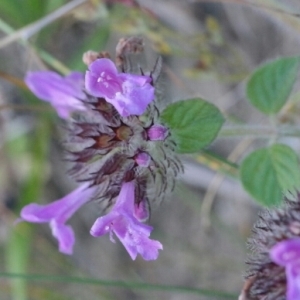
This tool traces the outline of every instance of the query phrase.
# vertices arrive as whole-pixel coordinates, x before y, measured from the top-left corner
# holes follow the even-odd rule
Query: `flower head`
[[[88,184],[83,184],[66,196],[47,205],[41,205],[34,203],[32,203],[24,207],[21,211],[21,216],[22,220],[34,223],[49,223],[52,230],[53,236],[58,240],[59,244],[59,251],[66,254],[72,254],[75,238],[73,230],[70,226],[65,224],[68,219],[84,204],[89,201],[92,194],[95,188],[88,188]]]
[[[91,229],[91,234],[96,237],[109,233],[111,241],[115,242],[112,235],[113,233],[117,236],[124,246],[133,260],[140,254],[146,260],[155,260],[158,256],[158,250],[163,248],[160,242],[149,239],[150,234],[153,228],[139,222],[134,215],[134,194],[135,184],[132,180],[131,182],[122,183],[121,191],[112,210],[106,215],[97,219]]]
[[[282,299],[293,300],[300,299],[300,204],[299,200],[295,202],[287,202],[285,206],[271,211],[267,210],[261,215],[259,220],[254,227],[254,234],[250,241],[249,246],[253,253],[247,261],[249,268],[243,291],[239,299],[268,300],[273,300]]]
[[[154,92],[161,71],[162,63],[159,58],[149,76],[145,76],[138,63],[131,60],[135,54],[141,55],[143,51],[143,41],[138,38],[121,39],[116,49],[116,63],[124,73],[118,73],[116,66],[110,59],[97,57],[109,57],[105,53],[90,53],[84,61],[90,66],[85,77],[85,86],[75,78],[68,77],[64,78],[51,72],[29,74],[25,80],[35,94],[53,105],[61,116],[66,117],[71,111],[84,109],[83,114],[79,111],[75,118],[70,119],[65,142],[65,146],[68,154],[67,158],[72,164],[69,174],[78,182],[87,184],[65,197],[46,206],[31,204],[22,210],[22,219],[31,222],[49,222],[54,236],[59,240],[60,251],[71,254],[74,241],[74,234],[71,228],[64,223],[83,204],[92,198],[106,210],[111,210],[108,214],[97,219],[91,230],[92,236],[99,236],[109,233],[113,242],[113,234],[118,237],[134,260],[139,253],[146,260],[157,259],[159,250],[163,248],[161,243],[149,238],[153,227],[140,223],[149,219],[152,202],[158,203],[164,199],[165,195],[173,191],[178,173],[184,170],[175,152],[175,144],[167,129],[159,124],[161,105],[160,93]],[[139,70],[141,75],[136,75]]]
[[[116,108],[120,115],[126,117],[130,115],[139,115],[143,114],[149,104],[154,98],[154,88],[150,83],[152,79],[148,76],[123,73],[119,74],[115,65],[109,58],[99,58],[89,65],[89,71],[86,72],[85,82],[87,91],[92,95],[96,97],[103,97]]]
[[[35,95],[45,101],[48,101],[56,110],[58,114],[61,118],[68,118],[70,114],[74,111],[81,110],[81,111],[86,109],[82,101],[86,96],[83,90],[84,81],[83,74],[79,72],[72,72],[67,77],[63,77],[56,73],[51,71],[38,71],[27,73],[25,80],[26,84]]]

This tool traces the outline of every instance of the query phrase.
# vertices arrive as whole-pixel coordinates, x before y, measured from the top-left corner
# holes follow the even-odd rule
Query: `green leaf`
[[[0,0],[0,17],[4,19],[8,22],[13,26],[18,28],[37,20],[42,17],[45,13],[46,6],[48,1],[34,0],[13,0],[15,1],[7,0]]]
[[[276,144],[270,147],[257,150],[251,153],[242,163],[240,173],[242,182],[245,189],[260,203],[267,206],[276,205],[280,204],[282,202],[284,194],[292,193],[293,195],[300,186],[300,172],[298,159],[296,153],[288,146],[281,144]]]
[[[176,151],[179,153],[191,153],[196,152],[210,144],[216,137],[224,121],[224,119],[221,113],[217,107],[210,103],[209,103],[202,99],[196,98],[197,99],[182,100],[170,105],[162,112],[161,119],[164,124],[170,129],[172,137],[174,137],[177,147]]]
[[[299,57],[290,57],[288,58],[282,58],[266,64],[255,71],[248,82],[247,87],[247,96],[253,106],[254,106],[262,112],[266,114],[275,114],[281,109],[288,99],[297,75],[299,64]]]

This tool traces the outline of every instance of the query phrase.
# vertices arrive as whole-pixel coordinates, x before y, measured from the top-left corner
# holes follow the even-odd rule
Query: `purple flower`
[[[110,212],[106,215],[97,219],[91,229],[91,233],[93,236],[98,237],[108,233],[110,234],[110,240],[114,243],[113,233],[117,236],[124,246],[133,260],[136,258],[138,253],[146,260],[155,260],[158,256],[158,250],[163,248],[162,244],[157,241],[149,239],[150,234],[152,230],[152,227],[141,223],[134,217],[134,193],[135,185],[134,181],[122,183],[121,191],[114,206]]]
[[[119,74],[115,65],[110,59],[102,58],[95,61],[89,65],[89,71],[86,72],[85,82],[87,91],[92,95],[96,97],[101,97],[105,98],[107,102],[111,103],[122,116],[126,117],[130,115],[139,115],[143,114],[149,104],[154,98],[154,88],[150,83],[152,79],[148,76],[136,75],[124,73]]]
[[[292,238],[294,239],[285,240],[276,244],[276,245],[271,248],[270,252],[270,256],[273,261],[277,264],[281,266],[285,267],[287,282],[287,289],[286,293],[287,297],[287,300],[296,300],[300,299],[300,238]]]
[[[135,161],[139,166],[143,167],[147,167],[149,166],[151,161],[151,157],[145,152],[142,152],[138,153],[135,157]]]
[[[149,139],[154,141],[165,140],[165,139],[168,135],[169,131],[168,130],[165,126],[159,125],[153,125],[147,130],[147,134]]]
[[[59,244],[59,251],[66,254],[72,254],[75,238],[73,230],[71,226],[64,224],[82,205],[88,202],[95,188],[89,188],[87,184],[83,184],[69,194],[62,198],[47,205],[41,205],[34,203],[32,203],[24,207],[21,211],[21,216],[22,220],[34,223],[44,223],[49,222],[52,232],[53,236],[58,240]]]
[[[43,100],[48,101],[56,110],[58,114],[61,118],[68,118],[71,112],[78,110],[85,110],[85,107],[81,100],[85,100],[86,96],[83,91],[84,81],[83,74],[79,72],[72,72],[67,77],[63,77],[56,73],[51,71],[39,71],[35,72],[31,72],[27,73],[25,80],[26,84],[35,95]]]
[[[148,220],[150,215],[149,208],[149,204],[147,201],[143,200],[141,202],[137,203],[135,203],[134,208],[134,213],[133,213],[136,219],[141,222],[144,222]]]

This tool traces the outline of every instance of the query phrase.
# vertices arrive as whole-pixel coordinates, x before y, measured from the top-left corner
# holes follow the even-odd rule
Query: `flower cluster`
[[[168,192],[173,191],[177,174],[182,171],[182,165],[174,153],[174,143],[168,129],[159,121],[160,99],[156,86],[161,66],[160,59],[156,64],[154,70],[146,75],[140,68],[140,74],[134,73],[130,66],[135,65],[129,61],[136,49],[141,50],[141,41],[133,39],[122,39],[117,48],[117,60],[120,72],[115,64],[106,56],[96,55],[91,52],[84,58],[88,65],[88,70],[85,75],[75,72],[63,77],[53,72],[32,72],[27,75],[25,81],[29,88],[40,98],[51,103],[61,117],[67,120],[69,124],[67,131],[65,144],[67,153],[67,159],[73,163],[69,173],[80,184],[78,188],[63,198],[46,205],[30,204],[21,210],[21,218],[26,221],[39,223],[49,222],[53,236],[57,238],[60,252],[71,254],[75,240],[74,233],[71,227],[65,223],[82,205],[91,200],[95,200],[109,213],[98,218],[91,229],[91,235],[97,237],[109,233],[111,242],[115,233],[133,260],[139,253],[146,261],[158,258],[158,250],[162,249],[161,243],[149,238],[152,228],[142,222],[149,220],[150,206],[161,201]]]
[[[239,300],[277,300],[281,299],[294,300],[300,299],[300,201],[295,202],[287,202],[285,206],[271,211],[265,211],[261,216],[254,228],[254,234],[249,243],[252,254],[248,261],[249,268],[244,288],[240,296]]]

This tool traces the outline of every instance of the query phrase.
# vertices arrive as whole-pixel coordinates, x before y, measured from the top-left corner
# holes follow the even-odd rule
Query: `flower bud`
[[[147,132],[148,136],[149,139],[155,141],[161,140],[165,140],[165,139],[168,135],[168,130],[165,126],[161,125],[154,125],[150,127]]]

